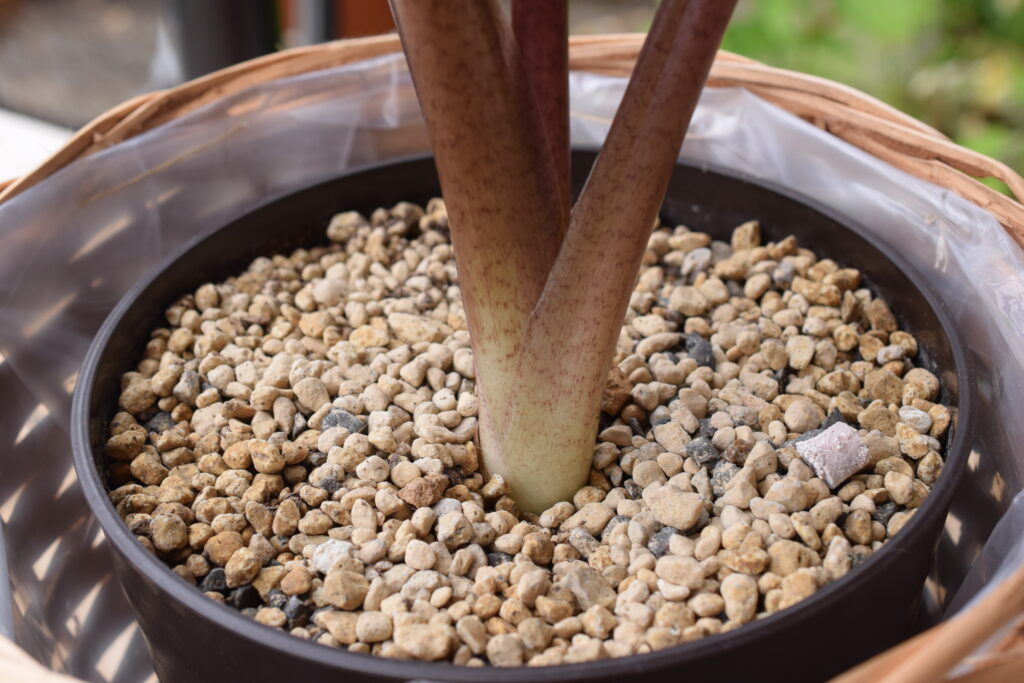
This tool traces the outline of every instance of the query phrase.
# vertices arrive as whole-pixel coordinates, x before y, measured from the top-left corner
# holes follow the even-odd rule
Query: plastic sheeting
[[[366,164],[429,151],[410,79],[400,56],[391,56],[258,85],[67,167],[49,179],[0,206],[0,376],[5,406],[0,428],[0,516],[5,524],[17,642],[48,666],[91,680],[139,681],[153,674],[129,608],[114,580],[102,537],[80,494],[71,464],[67,432],[70,398],[79,364],[104,317],[136,280],[184,242],[224,224],[267,201]],[[867,226],[877,240],[903,252],[930,280],[952,310],[975,356],[980,405],[970,469],[954,502],[929,592],[935,614],[949,599],[971,566],[997,567],[1001,558],[1022,551],[1020,531],[983,544],[1021,486],[1024,425],[1013,410],[1024,398],[1024,366],[1012,349],[1024,348],[1024,270],[1020,251],[989,214],[950,192],[911,177],[741,89],[711,89],[702,96],[681,156],[748,174],[795,189]],[[592,148],[602,141],[625,86],[625,80],[575,72],[571,78],[572,143]],[[1024,523],[1024,505],[1016,505],[1003,523],[1018,531]],[[976,569],[958,604],[992,575]]]

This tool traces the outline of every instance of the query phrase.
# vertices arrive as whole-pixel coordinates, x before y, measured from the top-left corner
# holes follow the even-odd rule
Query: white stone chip
[[[317,546],[313,553],[311,560],[311,564],[316,571],[322,574],[326,575],[334,566],[339,561],[350,554],[353,548],[353,544],[349,542],[336,539],[331,539]]]
[[[795,445],[800,456],[831,489],[835,489],[848,478],[867,465],[870,459],[869,450],[862,442],[856,429],[843,422],[838,422],[818,435],[803,441],[798,441]]]

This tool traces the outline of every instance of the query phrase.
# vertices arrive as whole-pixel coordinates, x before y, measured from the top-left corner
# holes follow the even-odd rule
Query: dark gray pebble
[[[240,610],[250,607],[256,607],[263,604],[259,592],[250,584],[246,584],[235,589],[228,594],[227,599],[227,603],[233,607]]]
[[[510,554],[497,551],[487,553],[487,560],[489,566],[495,567],[507,562],[512,562],[513,558]]]
[[[834,408],[821,426],[822,431],[823,430],[827,429],[835,424],[842,422],[843,423],[848,423],[846,419],[840,411],[836,408]]]
[[[270,590],[267,595],[266,603],[268,606],[280,609],[284,607],[285,603],[288,601],[288,597],[284,592],[277,588]]]
[[[224,569],[220,567],[215,567],[209,571],[203,579],[200,585],[200,589],[204,592],[214,592],[225,593],[227,589],[226,573]]]
[[[724,460],[719,460],[715,465],[711,477],[711,484],[715,496],[720,497],[724,495],[726,491],[726,486],[740,469],[735,465]]]
[[[289,619],[288,628],[290,629],[306,625],[312,612],[312,608],[303,600],[297,596],[291,596],[284,605],[282,609],[285,615]]]
[[[149,420],[144,425],[148,432],[161,433],[174,427],[175,423],[170,414],[171,413],[160,411]]]
[[[461,471],[453,468],[448,468],[443,471],[443,473],[447,478],[449,482],[449,487],[458,486],[464,482],[465,478]]]
[[[658,559],[668,552],[671,537],[679,532],[675,528],[666,526],[651,536],[647,546],[648,550]]]
[[[710,441],[707,437],[702,436],[688,442],[685,448],[688,456],[693,457],[698,464],[705,467],[711,467],[720,457],[719,451]]]
[[[335,477],[328,476],[321,479],[320,487],[327,492],[331,496],[342,487],[342,483],[338,481]]]
[[[714,369],[716,364],[712,346],[704,337],[697,333],[691,333],[685,337],[685,342],[687,354],[698,363],[699,366],[705,366]]]
[[[344,410],[337,408],[334,408],[323,418],[321,426],[322,431],[336,427],[341,427],[347,430],[351,433],[356,433],[361,432],[365,425],[362,420]]]
[[[886,526],[893,515],[894,515],[898,508],[897,503],[890,501],[884,503],[878,504],[872,516],[874,520],[879,522],[884,526]]]

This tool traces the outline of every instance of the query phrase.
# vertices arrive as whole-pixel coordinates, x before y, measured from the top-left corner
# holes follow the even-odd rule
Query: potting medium
[[[73,430],[77,466],[87,495],[112,544],[118,574],[146,636],[161,678],[217,681],[228,675],[345,675],[354,680],[476,680],[482,664],[495,681],[519,680],[516,664],[530,664],[537,680],[644,680],[685,667],[694,675],[748,675],[787,643],[804,642],[801,666],[787,673],[794,680],[816,680],[882,649],[908,632],[949,499],[965,457],[964,430],[971,418],[967,365],[943,307],[898,256],[871,245],[846,224],[777,189],[697,168],[677,166],[632,302],[609,381],[591,481],[573,498],[535,518],[518,514],[499,480],[479,471],[472,442],[474,365],[462,318],[443,209],[429,158],[371,168],[280,199],[189,245],[124,299],[101,330],[79,377],[75,411],[89,431]],[[800,451],[845,443],[845,456],[822,463]],[[581,184],[592,155],[576,155],[576,182]],[[872,461],[849,470],[865,447]],[[213,645],[216,656],[181,656]]]
[[[653,231],[608,380],[590,480],[574,497],[535,516],[520,514],[502,478],[482,472],[474,441],[478,406],[475,371],[443,201],[434,198],[424,208],[406,201],[367,214],[339,212],[324,229],[324,245],[256,259],[239,275],[184,293],[170,305],[133,371],[126,373],[106,443],[111,501],[138,542],[205,595],[265,625],[317,643],[380,656],[476,666],[545,666],[636,655],[719,634],[797,604],[868,560],[910,520],[943,470],[942,444],[952,418],[933,372],[915,365],[919,341],[900,327],[887,302],[862,286],[860,271],[802,248],[793,236],[764,242],[757,218],[735,227],[728,242],[676,224]]]

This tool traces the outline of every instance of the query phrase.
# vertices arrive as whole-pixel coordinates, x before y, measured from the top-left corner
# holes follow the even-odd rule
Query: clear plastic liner
[[[1007,511],[993,530],[976,562],[972,565],[969,572],[946,610],[948,616],[971,607],[985,595],[987,588],[997,585],[1008,578],[1016,569],[1024,564],[1024,490],[1017,493]],[[1003,641],[1016,624],[1011,620],[978,647],[977,652],[985,652]],[[971,669],[971,664],[965,661],[960,663],[957,668],[950,672],[950,676],[963,674]]]
[[[17,643],[49,667],[95,681],[139,681],[153,675],[141,637],[114,577],[101,532],[90,516],[73,474],[67,432],[70,398],[78,368],[94,334],[111,308],[136,280],[183,243],[224,224],[271,199],[373,162],[428,152],[428,143],[403,58],[391,56],[258,85],[69,166],[0,207],[0,380],[5,405],[0,425],[0,517],[4,522]],[[701,99],[681,156],[755,176],[797,190],[867,226],[878,241],[903,252],[932,283],[956,317],[975,357],[980,404],[970,468],[953,505],[929,591],[935,616],[975,565],[955,604],[984,587],[1002,558],[1022,558],[1024,505],[1008,506],[1022,483],[1024,424],[1013,409],[1024,401],[1024,367],[1013,349],[1024,348],[1024,270],[1020,251],[989,214],[947,190],[913,178],[741,89],[710,89]],[[594,147],[602,141],[625,86],[625,80],[574,72],[571,82],[573,144]],[[1014,531],[985,540],[1006,509],[1003,526]]]

